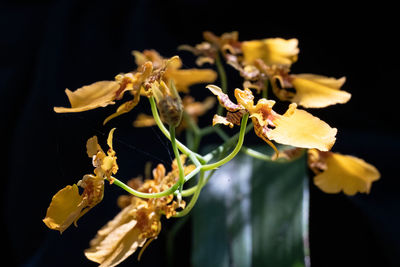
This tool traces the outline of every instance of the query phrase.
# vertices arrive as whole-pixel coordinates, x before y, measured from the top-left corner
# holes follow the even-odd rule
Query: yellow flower
[[[165,197],[152,199],[142,199],[132,196],[129,197],[123,196],[123,201],[118,202],[123,205],[122,210],[116,217],[99,230],[96,236],[90,243],[90,248],[85,251],[85,255],[88,259],[98,263],[105,267],[111,266],[115,266],[120,263],[135,252],[139,247],[143,247],[142,251],[152,240],[156,239],[161,230],[161,215],[165,214],[167,218],[173,216],[178,208],[184,208],[185,204],[183,200],[179,204],[173,200],[173,194]],[[153,179],[145,180],[143,184],[137,178],[127,184],[134,184],[138,191],[149,193],[155,193],[163,191],[172,186],[178,179],[179,173],[176,161],[173,162],[171,172],[167,174],[164,166],[160,163],[153,171]],[[186,173],[191,172],[195,167],[191,165],[184,168]],[[182,157],[183,163],[187,157]]]
[[[285,74],[281,75],[276,75],[272,77],[272,87],[275,94],[280,100],[287,100],[307,108],[320,108],[339,103],[345,103],[349,101],[351,97],[351,94],[345,91],[340,90],[346,79],[345,77],[338,79],[312,74],[294,74],[292,75]],[[296,92],[288,91],[286,88],[294,88]]]
[[[291,104],[285,113],[281,115],[272,110],[275,101],[262,98],[254,105],[254,97],[251,91],[246,88],[245,90],[235,89],[235,98],[239,104],[234,104],[229,98],[218,86],[210,85],[206,87],[218,97],[219,103],[229,111],[225,118],[216,115],[212,124],[221,123],[232,126],[240,123],[240,118],[245,112],[249,113],[253,123],[255,132],[259,137],[272,146],[278,155],[277,149],[271,144],[270,140],[274,140],[278,143],[297,147],[308,148],[316,148],[322,151],[328,151],[333,145],[336,139],[335,136],[338,129],[332,128],[327,124],[318,118],[303,110],[297,109],[297,104]]]
[[[214,64],[218,56],[218,52],[221,52],[224,56],[228,56],[231,54],[235,55],[241,53],[241,44],[238,40],[238,32],[236,31],[227,33],[223,33],[221,36],[217,36],[213,33],[206,30],[203,34],[204,42],[198,44],[193,47],[189,45],[181,45],[177,48],[180,50],[185,50],[193,53],[197,57],[196,64],[200,66],[206,63]],[[230,54],[227,53],[228,50]]]
[[[257,59],[261,59],[268,65],[285,65],[289,66],[293,63],[297,61],[297,56],[299,52],[297,39],[291,39],[287,40],[280,38],[266,38],[268,39],[247,41],[242,42],[241,48],[243,53],[245,65],[254,64]]]
[[[308,151],[308,162],[310,167],[316,175],[314,178],[314,184],[326,193],[338,193],[341,191],[348,195],[354,195],[359,192],[362,193],[369,193],[370,191],[372,182],[376,181],[380,179],[380,173],[374,166],[357,157],[330,152],[323,152],[313,149]]]
[[[137,91],[143,82],[152,72],[152,66],[150,62],[142,66],[141,71],[128,74],[121,79],[120,76],[116,76],[116,81],[104,81],[96,82],[90,85],[82,87],[73,92],[68,89],[65,90],[71,105],[71,108],[59,107],[54,107],[54,111],[58,113],[81,112],[101,107],[105,107],[111,104],[115,104],[115,100],[121,99],[126,91]]]
[[[162,80],[168,85],[173,80],[178,92],[189,93],[189,87],[195,84],[204,83],[208,83],[216,81],[217,76],[216,72],[210,69],[181,69],[182,65],[182,61],[177,56],[174,61],[170,63],[167,69],[163,73]],[[137,51],[133,51],[133,55],[135,56],[136,63],[139,64],[147,60],[153,62],[153,66],[162,66],[161,62],[165,59],[154,50],[144,50],[143,53]]]
[[[104,179],[107,178],[111,181],[111,174],[115,174],[118,169],[116,162],[115,152],[112,147],[112,138],[115,128],[110,131],[107,142],[110,148],[106,155],[97,142],[97,137],[95,136],[89,139],[87,143],[87,153],[89,157],[93,158],[93,164],[96,169],[94,170],[95,176],[90,174],[84,175],[83,179],[76,184],[66,186],[54,195],[47,211],[46,216],[43,221],[50,229],[57,230],[61,233],[73,223],[76,225],[76,221],[102,200],[104,192]],[[79,194],[78,186],[84,189],[83,194]]]

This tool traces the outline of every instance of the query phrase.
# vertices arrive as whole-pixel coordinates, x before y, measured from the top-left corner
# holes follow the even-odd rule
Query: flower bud
[[[176,127],[180,124],[182,118],[183,108],[182,101],[172,81],[170,88],[162,81],[159,83],[153,83],[152,90],[154,97],[155,97],[160,114],[162,120],[166,123],[171,126]]]

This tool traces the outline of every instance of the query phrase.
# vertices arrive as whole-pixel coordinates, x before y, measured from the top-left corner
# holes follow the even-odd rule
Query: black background
[[[268,2],[242,1],[239,5],[229,1],[161,1],[23,1],[0,4],[0,74],[2,150],[3,154],[1,195],[2,199],[1,242],[6,247],[3,259],[11,262],[8,266],[20,265],[33,266],[97,266],[84,258],[83,251],[98,229],[118,212],[115,202],[122,190],[107,186],[104,201],[82,218],[77,229],[70,228],[60,236],[57,232],[48,230],[41,221],[53,194],[66,185],[76,182],[92,170],[85,151],[85,140],[96,134],[104,144],[109,129],[117,126],[115,146],[119,157],[119,176],[128,178],[141,174],[146,160],[170,164],[170,150],[164,138],[154,128],[134,129],[131,124],[138,110],[114,120],[104,127],[100,124],[106,116],[114,111],[115,106],[77,114],[54,114],[52,106],[67,106],[64,88],[74,89],[99,80],[112,80],[115,74],[132,70],[135,66],[130,51],[154,48],[165,56],[174,56],[178,45],[200,43],[203,30],[210,30],[218,34],[238,29],[240,41],[271,37],[298,38],[300,50],[299,61],[292,67],[293,73],[313,73],[336,77],[347,76],[347,81],[343,89],[353,94],[350,103],[310,111],[339,129],[334,151],[356,155],[375,165],[381,171],[382,179],[373,184],[371,194],[352,196],[324,194],[311,184],[311,207],[310,228],[311,260],[312,266],[399,266],[400,230],[397,163],[400,144],[398,138],[398,78],[399,46],[395,39],[398,34],[395,10],[382,2],[371,5],[357,5],[350,9],[349,3],[327,2],[312,5]],[[161,234],[160,239],[153,243],[144,254],[141,266],[162,266],[165,261],[165,234]],[[178,235],[182,257],[176,265],[189,266],[190,236],[190,224]],[[186,67],[194,67],[194,57],[184,52],[180,52]],[[228,74],[235,78],[230,82],[231,86],[240,86],[240,80],[235,72],[228,67]],[[192,89],[198,98],[209,95],[203,86]],[[136,263],[136,256],[131,256],[126,265]],[[147,102],[143,100],[139,107],[148,110]],[[208,124],[210,116],[201,121]]]

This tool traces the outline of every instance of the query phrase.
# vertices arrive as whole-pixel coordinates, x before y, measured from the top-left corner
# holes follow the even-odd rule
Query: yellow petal
[[[380,178],[380,173],[375,167],[361,159],[356,157],[335,153],[331,153],[326,158],[327,169],[314,177],[314,184],[327,193],[338,193],[341,191],[348,195],[353,195],[358,192],[363,193],[369,193],[372,183]]]
[[[135,62],[137,66],[141,66],[142,65],[149,61],[151,62],[155,70],[156,69],[161,68],[163,64],[164,59],[163,58],[157,51],[153,50],[144,50],[143,53],[138,51],[132,51],[132,54],[135,58]]]
[[[112,128],[109,133],[107,140],[107,143],[110,149],[113,149],[113,136],[114,132],[116,129],[117,128]]]
[[[156,124],[154,119],[153,116],[141,113],[141,114],[138,115],[136,119],[133,123],[134,127],[147,127],[154,126]]]
[[[237,88],[234,93],[235,95],[235,97],[238,103],[251,113],[253,113],[252,112],[254,105],[254,97],[252,91],[247,88],[246,88],[243,90],[241,90]]]
[[[69,185],[57,192],[53,197],[50,205],[47,210],[46,217],[42,220],[50,229],[57,230],[61,233],[67,228],[79,217],[80,213],[84,206],[82,203],[82,197],[79,193],[78,186],[75,184],[71,186]]]
[[[72,108],[58,107],[54,107],[54,111],[58,113],[79,112],[85,111],[93,109],[100,107],[104,107],[111,104],[115,104],[114,100],[122,96],[125,90],[119,93],[120,86],[118,82],[112,81],[100,81],[87,86],[82,87],[73,92],[67,89],[65,91],[69,99]]]
[[[195,84],[204,83],[211,83],[215,81],[217,77],[216,72],[210,69],[187,69],[183,70],[179,69],[171,68],[166,71],[165,76],[168,81],[167,84],[169,84],[169,80],[173,80],[178,91],[181,92],[189,92],[189,87]]]
[[[98,143],[98,141],[97,136],[94,136],[89,139],[88,140],[86,146],[88,157],[92,158],[94,156],[100,151],[103,151]]]
[[[290,65],[297,60],[297,56],[299,52],[297,39],[291,39],[287,40],[280,38],[268,38],[268,39],[248,41],[242,42],[242,49],[244,57],[245,64],[254,64],[257,59],[261,59],[268,65]]]
[[[275,128],[267,132],[268,139],[273,140],[281,144],[289,145],[297,147],[308,148],[316,148],[322,151],[328,151],[332,147],[336,140],[335,136],[337,132],[337,128],[332,128],[326,123],[318,118],[303,110],[296,109],[297,104],[291,104],[285,114],[281,116],[277,116],[273,121]]]
[[[296,91],[291,101],[307,108],[320,108],[339,103],[344,103],[348,102],[352,95],[347,92],[339,89],[345,81],[345,77],[338,79],[317,75],[308,74],[299,74],[290,76],[293,78],[291,82]]]
[[[111,176],[111,172],[114,173],[118,170],[118,166],[117,166],[115,157],[106,156],[103,160],[102,163],[101,168],[106,174],[110,174]]]
[[[138,103],[140,99],[140,91],[137,97],[135,96],[136,99],[131,100],[124,103],[119,106],[116,112],[107,117],[104,121],[103,124],[104,125],[109,121],[112,119],[117,117],[123,114],[130,112]]]

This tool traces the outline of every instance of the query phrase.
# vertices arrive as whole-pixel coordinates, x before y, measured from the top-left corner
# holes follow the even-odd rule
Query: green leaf
[[[308,196],[306,159],[304,155],[295,161],[284,163],[268,162],[252,158],[241,153],[230,162],[217,170],[209,182],[203,189],[193,212],[193,232],[192,263],[193,267],[202,266],[238,266],[242,267],[257,266],[305,266],[308,252],[307,238],[308,205]]]

